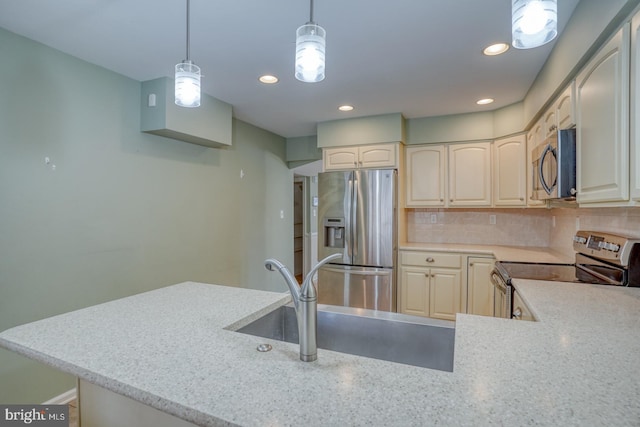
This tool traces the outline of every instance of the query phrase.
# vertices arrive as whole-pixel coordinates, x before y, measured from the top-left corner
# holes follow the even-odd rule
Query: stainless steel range
[[[640,243],[640,239],[627,237],[601,232],[581,230],[577,232],[573,239],[573,247],[576,253],[575,258],[575,264],[562,264],[500,261],[495,263],[495,267],[491,274],[491,278],[495,288],[494,313],[495,317],[511,318],[513,307],[513,288],[511,284],[511,278],[551,281],[578,282],[608,285],[640,287]]]

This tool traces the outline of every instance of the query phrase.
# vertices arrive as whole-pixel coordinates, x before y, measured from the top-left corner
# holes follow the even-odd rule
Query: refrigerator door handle
[[[354,171],[353,179],[351,183],[351,204],[352,204],[350,212],[351,216],[351,228],[352,238],[351,236],[352,244],[352,259],[358,256],[359,251],[358,251],[357,228],[358,197],[358,180]]]
[[[352,212],[353,190],[353,172],[350,172],[349,177],[347,180],[348,187],[346,191],[345,203],[346,202],[344,217],[345,217],[345,241],[346,253],[349,259],[348,263],[351,264],[353,257],[352,249],[353,243],[353,229],[351,213]]]
[[[352,271],[354,272],[347,271],[347,273],[352,274],[360,276],[386,276],[391,274],[390,269],[384,270],[380,269],[379,271]],[[321,269],[327,272],[332,272],[336,273],[345,274],[345,268],[332,268],[324,265]]]

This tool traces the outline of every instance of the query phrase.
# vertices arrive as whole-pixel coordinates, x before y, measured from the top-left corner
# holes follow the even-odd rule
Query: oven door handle
[[[491,274],[491,279],[495,287],[498,288],[501,292],[506,293],[507,289],[507,285],[506,284],[499,273],[493,272]]]
[[[602,274],[595,271],[589,269],[579,264],[576,264],[576,268],[580,269],[588,274],[593,276],[609,284],[615,285],[619,285],[621,284],[617,281],[612,279]]]

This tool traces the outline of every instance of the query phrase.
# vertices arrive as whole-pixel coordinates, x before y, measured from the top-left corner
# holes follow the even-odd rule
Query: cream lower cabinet
[[[513,318],[517,320],[536,321],[535,317],[532,313],[528,306],[524,302],[516,288],[513,294]]]
[[[491,281],[490,276],[495,262],[495,258],[477,257],[469,257],[467,266],[468,278],[468,294],[467,313],[472,314],[490,316],[494,316],[494,286]]]
[[[400,268],[399,303],[399,312],[406,314],[436,318],[444,320],[455,320],[456,313],[464,312],[465,302],[463,296],[463,281],[462,256],[458,254],[431,252],[409,251],[400,251],[401,264]]]

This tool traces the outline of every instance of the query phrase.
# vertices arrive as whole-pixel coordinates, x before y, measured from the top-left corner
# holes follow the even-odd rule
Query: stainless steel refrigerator
[[[397,243],[396,238],[397,172],[393,169],[375,170],[363,170],[320,172],[318,184],[319,203],[318,252],[319,259],[335,253],[342,254],[342,258],[324,266],[318,273],[318,303],[390,311],[396,311],[396,295],[395,272]]]

